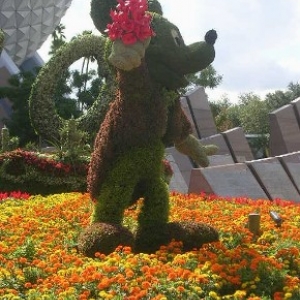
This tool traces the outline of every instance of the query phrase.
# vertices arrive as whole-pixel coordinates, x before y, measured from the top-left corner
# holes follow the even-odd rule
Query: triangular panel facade
[[[15,63],[18,66],[37,51],[59,23],[64,14],[71,4],[72,0],[2,0],[0,10],[0,28],[2,28],[5,34],[4,48],[8,54]]]

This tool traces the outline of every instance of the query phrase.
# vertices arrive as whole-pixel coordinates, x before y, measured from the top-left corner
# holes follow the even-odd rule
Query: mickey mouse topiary
[[[165,146],[175,145],[178,150],[189,156],[201,166],[208,166],[208,156],[217,150],[214,146],[202,146],[192,134],[191,125],[181,108],[179,89],[185,87],[188,83],[184,76],[205,69],[215,58],[214,44],[218,34],[212,29],[205,36],[205,40],[186,46],[177,27],[164,18],[160,4],[155,0],[91,0],[91,14],[94,24],[104,36],[87,35],[73,41],[60,49],[41,71],[33,87],[29,105],[33,125],[40,134],[48,139],[56,138],[59,130],[65,122],[57,115],[52,97],[59,77],[65,69],[82,56],[95,56],[102,76],[106,78],[107,84],[90,110],[77,121],[80,130],[93,134],[96,127],[100,128],[96,137],[88,177],[88,189],[94,202],[94,209],[91,225],[83,231],[79,238],[78,249],[90,257],[96,252],[110,253],[120,244],[129,244],[137,252],[152,252],[173,239],[183,240],[185,250],[200,246],[204,243],[216,240],[219,234],[208,225],[193,222],[169,223],[169,194],[168,187],[162,177],[162,162]],[[143,204],[138,220],[138,228],[135,236],[122,226],[124,210],[142,196]]]
[[[79,239],[79,250],[90,256],[95,250],[95,243],[98,251],[108,253],[124,241],[120,230],[125,209],[136,200],[143,196],[143,204],[138,219],[138,228],[133,245],[133,239],[127,239],[136,252],[152,252],[158,249],[160,245],[170,242],[172,238],[183,240],[185,250],[200,246],[205,242],[216,240],[219,236],[213,228],[199,224],[193,222],[177,223],[168,223],[169,209],[169,195],[168,188],[162,177],[162,162],[166,142],[174,143],[184,150],[191,148],[183,146],[193,143],[197,150],[196,159],[203,165],[208,165],[205,150],[190,133],[190,125],[181,109],[177,89],[188,85],[184,75],[198,71],[206,67],[213,61],[215,54],[213,45],[217,34],[213,29],[206,34],[206,41],[186,46],[176,26],[163,18],[158,1],[149,2],[158,12],[146,13],[148,1],[125,1],[119,0],[115,11],[110,13],[113,23],[108,25],[108,35],[113,41],[109,61],[116,69],[117,94],[112,103],[99,130],[95,141],[88,178],[89,191],[95,203],[91,226],[82,233]],[[99,5],[96,16],[100,18],[93,22],[102,32],[108,19],[107,15],[116,3],[113,1],[93,0],[92,5],[93,10]],[[104,242],[102,248],[100,241],[111,237],[111,243]],[[120,234],[110,234],[113,227],[115,232]],[[94,227],[97,232],[96,236],[92,233]],[[107,230],[108,223],[111,230]],[[97,237],[91,240],[91,236]]]

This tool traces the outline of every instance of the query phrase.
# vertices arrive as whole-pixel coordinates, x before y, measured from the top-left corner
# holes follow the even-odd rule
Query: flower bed
[[[99,253],[95,259],[87,258],[76,252],[77,237],[83,227],[88,225],[92,205],[87,194],[69,193],[44,196],[32,196],[27,200],[10,197],[0,202],[1,239],[0,244],[0,299],[167,299],[300,299],[299,283],[300,267],[300,205],[285,201],[270,201],[242,199],[222,199],[215,197],[175,194],[171,195],[171,221],[186,220],[194,220],[210,224],[219,230],[221,242],[206,244],[203,248],[182,254],[180,243],[175,242],[163,247],[154,254],[133,254],[129,248],[120,247],[108,256]],[[248,214],[259,210],[261,217],[261,235],[255,239],[246,226]],[[136,219],[142,200],[140,200],[137,208],[127,209],[124,224],[132,229],[136,226]],[[277,212],[284,221],[278,228],[269,214],[270,210]]]

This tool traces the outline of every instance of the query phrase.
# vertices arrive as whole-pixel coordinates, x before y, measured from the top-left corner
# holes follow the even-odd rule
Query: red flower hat
[[[113,22],[107,25],[107,30],[109,38],[114,41],[115,40],[120,39],[124,44],[128,45],[133,44],[138,41],[143,41],[152,36],[154,36],[154,32],[150,25],[152,19],[150,14],[146,12],[148,9],[148,5],[147,0],[118,0],[118,5],[116,6],[116,10],[112,10],[110,13]]]

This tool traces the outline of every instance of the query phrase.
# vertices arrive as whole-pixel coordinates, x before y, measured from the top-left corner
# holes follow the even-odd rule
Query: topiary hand
[[[143,41],[138,41],[133,44],[125,45],[121,40],[117,40],[113,42],[112,51],[108,59],[112,65],[113,65],[117,68],[125,71],[129,71],[141,65],[141,60],[145,55],[145,51],[148,46],[150,42],[150,38],[149,38]]]
[[[209,165],[209,161],[207,156],[213,155],[218,151],[218,147],[215,145],[202,145],[198,139],[192,135],[190,134],[185,140],[179,143],[175,143],[175,146],[178,151],[192,158],[198,165],[202,167],[206,167]]]

